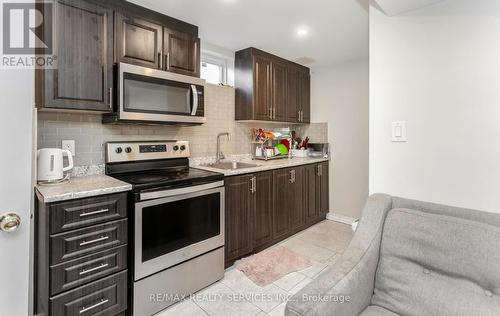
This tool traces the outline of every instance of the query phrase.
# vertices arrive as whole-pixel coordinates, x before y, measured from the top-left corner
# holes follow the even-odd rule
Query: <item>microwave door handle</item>
[[[191,116],[195,116],[198,108],[199,103],[198,100],[198,93],[196,85],[191,85],[191,89],[193,94],[192,103],[193,101],[192,108]]]

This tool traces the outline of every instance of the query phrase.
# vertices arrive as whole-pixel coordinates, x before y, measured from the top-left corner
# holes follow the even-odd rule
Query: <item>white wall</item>
[[[364,59],[349,62],[330,67],[313,69],[311,86],[312,118],[312,122],[328,122],[329,140],[332,150],[332,156],[330,176],[330,211],[336,215],[358,218],[368,195],[368,74],[368,61]]]
[[[500,4],[498,0],[449,1],[401,16],[387,17],[375,8],[370,8],[370,193],[381,192],[412,198],[459,206],[493,211],[500,210],[500,28]],[[407,120],[408,143],[391,143],[391,121]]]

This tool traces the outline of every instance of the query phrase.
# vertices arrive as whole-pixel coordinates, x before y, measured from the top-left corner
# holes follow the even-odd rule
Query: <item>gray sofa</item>
[[[404,199],[381,194],[369,197],[356,233],[349,246],[339,258],[316,279],[293,297],[286,305],[286,316],[302,315],[373,316],[398,315],[421,316],[500,316],[500,214],[484,212]]]

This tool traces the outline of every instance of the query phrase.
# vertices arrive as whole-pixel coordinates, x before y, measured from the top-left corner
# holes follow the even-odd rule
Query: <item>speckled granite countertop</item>
[[[59,184],[49,185],[36,185],[37,194],[44,203],[49,203],[69,200],[108,194],[128,191],[132,189],[132,185],[105,175],[91,175],[93,176],[73,177],[67,182]]]
[[[231,170],[224,170],[215,168],[201,164],[194,163],[191,165],[192,167],[204,170],[222,173],[226,176],[231,176],[251,173],[255,173],[270,170],[292,167],[297,166],[317,163],[327,161],[330,159],[326,158],[304,158],[294,157],[291,159],[286,158],[266,161],[260,160],[242,159],[237,161],[241,162],[259,165],[255,167],[241,169]],[[231,161],[229,160],[223,160],[226,161]]]

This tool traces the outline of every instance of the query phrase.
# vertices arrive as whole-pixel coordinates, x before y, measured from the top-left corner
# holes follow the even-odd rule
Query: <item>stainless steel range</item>
[[[106,174],[131,184],[134,188],[130,198],[130,217],[133,245],[131,266],[133,266],[131,278],[133,302],[132,308],[134,315],[151,315],[169,306],[182,296],[191,294],[222,278],[224,274],[224,183],[222,174],[189,168],[188,158],[190,154],[188,142],[176,141],[153,141],[149,142],[111,142],[106,144]]]

